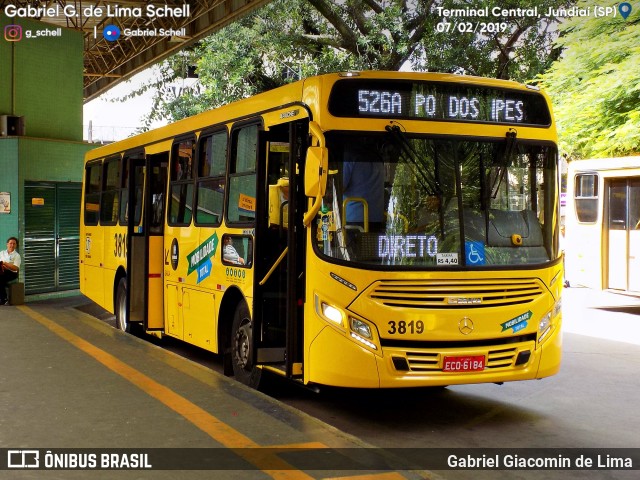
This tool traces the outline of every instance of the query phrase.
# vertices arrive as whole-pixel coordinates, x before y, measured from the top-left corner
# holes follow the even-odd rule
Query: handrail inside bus
[[[267,281],[278,266],[285,257],[288,251],[288,247],[285,247],[285,248],[282,253],[265,276],[259,283],[260,286],[263,286]]]
[[[346,226],[347,222],[346,215],[347,215],[346,208],[349,203],[359,203],[363,205],[363,210],[364,232],[369,232],[369,224],[368,203],[365,198],[359,197],[349,197],[344,199],[343,203],[342,216],[342,225]]]
[[[317,214],[321,207],[324,193],[324,188],[318,188],[315,200],[308,212],[304,215],[303,222],[304,227],[308,227]],[[325,137],[319,125],[313,121],[309,121],[309,130],[311,134],[317,138],[319,147],[323,149],[325,148],[326,142]],[[323,177],[326,177],[326,167],[321,164],[321,168],[319,173],[320,177],[320,184],[323,184]]]

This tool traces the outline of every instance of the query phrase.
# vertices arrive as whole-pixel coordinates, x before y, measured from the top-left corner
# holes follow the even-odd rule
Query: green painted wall
[[[5,192],[10,193],[11,204],[10,209],[10,213],[0,213],[0,249],[4,251],[6,238],[10,236],[18,236],[19,228],[19,207],[21,203],[19,200],[19,185],[17,175],[11,174],[6,174],[6,172],[13,172],[17,169],[18,159],[18,140],[14,138],[8,139],[0,139],[0,173],[0,192]]]
[[[81,33],[26,19],[12,19],[0,14],[0,31],[5,38],[0,38],[0,114],[24,116],[25,136],[0,138],[0,192],[8,192],[11,196],[11,210],[9,214],[0,213],[0,249],[4,249],[4,240],[11,235],[20,238],[20,249],[24,263],[20,275],[20,279],[35,278],[29,272],[36,272],[43,258],[30,238],[31,246],[24,241],[25,232],[34,233],[34,215],[25,215],[31,208],[31,198],[25,199],[25,191],[33,193],[32,189],[25,189],[25,181],[56,182],[56,187],[67,182],[81,182],[85,152],[96,147],[82,142],[83,73],[83,38]],[[22,31],[19,41],[10,41],[6,37],[6,25],[18,25]],[[59,287],[48,284],[47,288],[72,288],[77,279],[61,277]],[[46,30],[57,36],[35,35]],[[14,27],[15,39],[21,34]],[[72,274],[63,269],[59,275]],[[25,217],[31,224],[25,226]],[[27,291],[35,286],[27,285]],[[71,262],[77,258],[72,254]]]
[[[11,114],[11,87],[10,89],[12,71],[11,67],[12,49],[12,42],[5,41],[3,36],[0,40],[0,114]],[[3,34],[6,25],[8,25],[7,19],[4,15],[0,14],[0,33]]]
[[[25,192],[24,185],[26,181],[59,182],[82,182],[84,156],[86,152],[97,146],[80,142],[75,142],[24,137],[12,137],[8,138],[0,138],[0,192],[10,193],[11,204],[10,213],[0,213],[0,249],[4,249],[4,240],[11,235],[19,238],[21,247],[19,251],[23,253],[25,222],[25,199]],[[28,258],[24,257],[25,270],[30,263]]]
[[[82,141],[83,71],[83,38],[80,32],[64,28],[60,30],[61,36],[35,37],[37,31],[46,30],[55,31],[57,27],[28,19],[8,18],[0,13],[0,28],[4,34],[6,25],[19,25],[22,29],[22,40],[11,42],[0,38],[0,114],[7,114],[25,117],[25,125],[26,135],[30,137],[49,138],[77,141]]]
[[[83,165],[85,152],[97,146],[79,142],[75,143],[63,141],[27,138],[23,137],[19,141],[18,153],[20,160],[20,185],[27,181],[41,181],[62,182],[66,181],[77,182],[82,182]]]

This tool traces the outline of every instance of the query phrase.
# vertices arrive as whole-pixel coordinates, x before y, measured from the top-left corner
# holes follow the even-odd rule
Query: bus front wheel
[[[130,324],[128,320],[126,305],[127,291],[126,282],[126,278],[121,278],[118,284],[116,292],[115,310],[116,324],[117,328],[124,332],[130,332]]]
[[[253,350],[253,339],[252,322],[247,305],[243,302],[238,305],[235,312],[232,325],[231,344],[231,359],[234,375],[238,381],[253,388],[258,388],[261,376],[261,369],[255,367],[252,350]]]

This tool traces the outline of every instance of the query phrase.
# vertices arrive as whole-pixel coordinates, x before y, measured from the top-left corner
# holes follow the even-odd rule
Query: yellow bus
[[[573,286],[582,286],[602,290],[609,289],[623,293],[640,294],[640,156],[630,157],[591,159],[571,162],[568,169],[567,184],[566,245],[566,279]]]
[[[536,379],[556,374],[561,360],[561,302],[563,267],[559,247],[559,212],[557,138],[548,98],[535,88],[507,81],[442,74],[387,72],[346,72],[308,78],[88,152],[85,163],[80,260],[82,293],[116,315],[118,327],[126,331],[133,325],[149,333],[176,338],[222,356],[225,373],[255,387],[266,370],[304,384],[370,388],[413,387]]]

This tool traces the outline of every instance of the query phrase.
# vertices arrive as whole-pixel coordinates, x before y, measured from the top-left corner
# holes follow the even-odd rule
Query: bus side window
[[[139,225],[141,221],[143,188],[144,184],[144,165],[139,165],[139,161],[144,158],[141,151],[135,152],[128,152],[124,154],[122,162],[122,169],[120,177],[119,204],[119,224],[123,226],[128,224],[128,213],[129,189],[131,181],[130,175],[133,175],[133,181],[135,188],[134,197],[136,198],[133,225]],[[131,165],[137,163],[138,165],[131,171]]]
[[[120,157],[118,156],[106,159],[104,164],[103,183],[102,195],[100,205],[100,223],[103,225],[115,225],[118,219],[119,209],[120,165]]]
[[[574,200],[577,219],[581,223],[593,223],[597,220],[598,208],[598,175],[593,173],[587,174],[579,174],[575,176],[574,196]]]
[[[232,152],[230,168],[229,189],[227,216],[230,223],[247,223],[255,221],[256,205],[256,173],[258,126],[255,124],[239,128],[234,130],[232,136]]]
[[[199,145],[198,174],[196,197],[196,225],[204,225],[217,226],[221,223],[223,212],[226,166],[227,140],[227,132],[224,130],[210,135],[200,137]]]
[[[122,164],[121,182],[120,189],[120,201],[119,206],[120,210],[119,215],[119,222],[121,226],[127,225],[128,186],[129,172],[129,165],[128,161],[123,161]]]
[[[238,265],[248,267],[250,267],[252,262],[253,244],[253,240],[251,237],[244,235],[223,235],[222,240],[222,263],[225,265]]]
[[[101,182],[102,162],[96,162],[87,165],[85,171],[84,213],[84,225],[97,225],[100,215],[100,200]]]
[[[194,189],[193,180],[193,163],[196,145],[193,136],[191,138],[180,140],[173,144],[171,158],[171,181],[169,201],[169,217],[168,221],[170,225],[187,225],[191,224],[193,204],[193,193]]]

